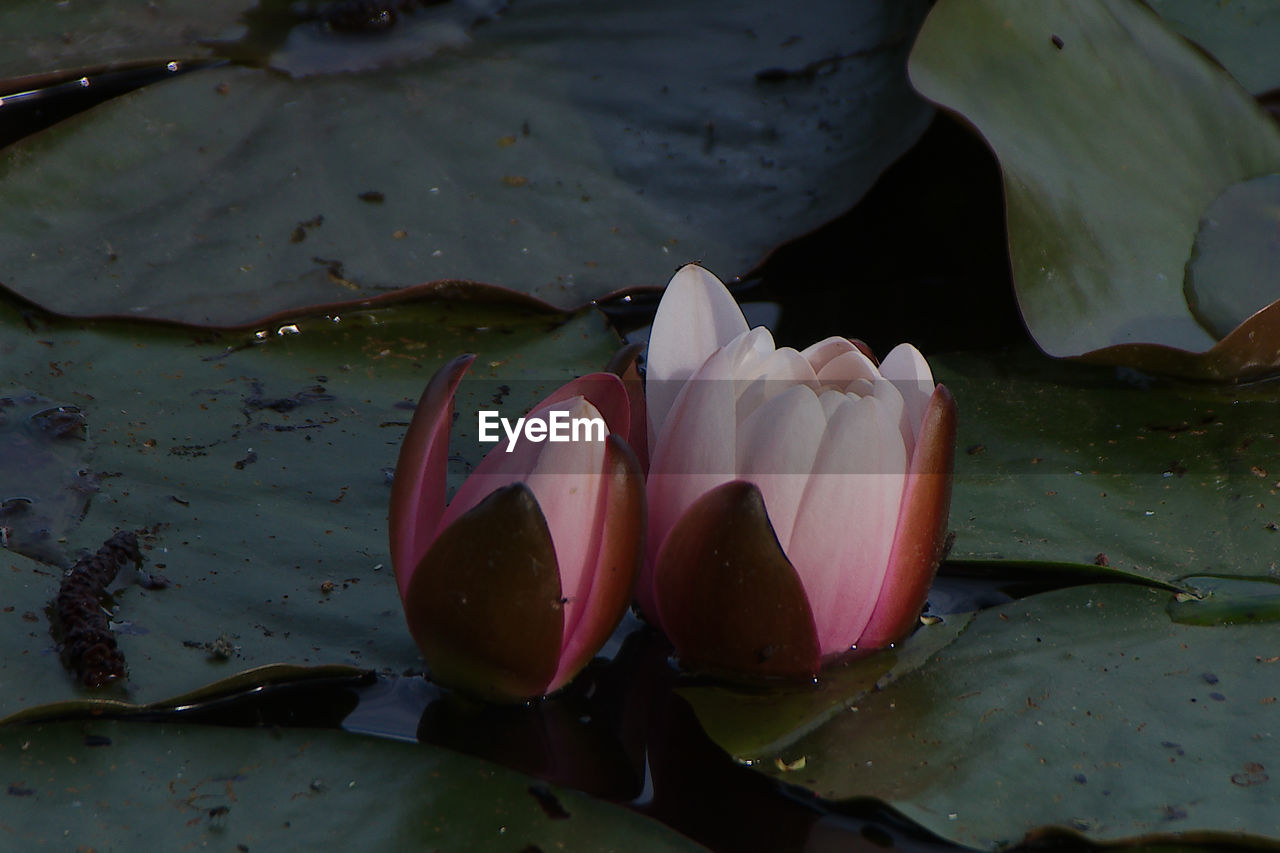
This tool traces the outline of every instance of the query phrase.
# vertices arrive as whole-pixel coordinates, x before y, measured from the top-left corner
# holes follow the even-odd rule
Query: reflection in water
[[[421,711],[416,722],[416,740],[498,763],[546,782],[623,804],[715,850],[950,850],[954,848],[875,803],[829,803],[804,789],[781,784],[738,763],[706,736],[688,703],[671,689],[683,679],[669,664],[670,647],[656,632],[632,623],[612,662],[598,660],[562,692],[544,701],[508,706],[477,704],[417,678],[385,679],[361,691],[360,707],[343,722],[344,729],[407,740],[405,725],[415,707]]]

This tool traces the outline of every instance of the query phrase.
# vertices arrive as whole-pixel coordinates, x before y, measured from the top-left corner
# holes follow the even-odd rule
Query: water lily
[[[395,473],[389,519],[391,556],[408,626],[435,680],[487,699],[512,702],[553,692],[568,683],[596,654],[617,625],[630,602],[639,563],[644,526],[644,494],[639,464],[625,442],[631,419],[626,390],[617,375],[600,373],[573,380],[531,410],[527,419],[602,418],[609,431],[603,440],[537,441],[527,436],[499,441],[446,504],[446,466],[455,392],[475,356],[463,356],[442,367],[425,389],[404,440]]]
[[[945,387],[935,384],[927,362],[912,345],[900,345],[878,365],[864,346],[844,338],[827,338],[802,351],[776,347],[768,329],[749,329],[740,308],[720,281],[701,267],[689,265],[675,274],[660,303],[650,340],[646,386],[650,445],[648,555],[636,594],[646,615],[665,630],[683,661],[707,668],[754,675],[814,675],[823,663],[856,648],[878,648],[903,638],[917,622],[945,543],[957,419],[955,401]]]

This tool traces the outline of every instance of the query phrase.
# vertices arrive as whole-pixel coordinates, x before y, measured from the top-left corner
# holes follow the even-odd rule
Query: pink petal
[[[856,349],[855,345],[848,339],[843,337],[833,336],[818,342],[801,351],[801,355],[809,361],[814,371],[819,371],[828,363],[836,357]]]
[[[499,440],[459,487],[444,512],[440,526],[446,527],[478,504],[499,488],[526,480],[530,472],[536,467],[544,445],[519,439],[511,452],[506,452],[507,436],[499,429]]]
[[[791,348],[782,348],[764,355],[744,365],[736,384],[736,418],[740,423],[757,408],[773,398],[799,385],[813,389],[817,388],[817,378],[808,361],[798,352]]]
[[[566,627],[575,624],[588,592],[605,522],[605,505],[601,492],[605,486],[601,473],[604,469],[607,442],[543,442],[535,466],[524,480],[536,497],[550,531],[556,552],[564,599]],[[574,398],[575,402],[570,410],[570,417],[599,417],[596,409],[581,398]],[[565,401],[552,408],[570,403]]]
[[[437,534],[445,508],[446,468],[448,453],[448,434],[452,419],[454,396],[463,375],[474,360],[475,355],[465,355],[454,359],[439,370],[430,380],[419,401],[401,446],[394,477],[389,512],[390,552],[400,594],[403,599],[414,571]]]
[[[747,330],[747,324],[735,300],[721,282],[705,269],[693,264],[684,267],[672,278],[657,309],[648,347],[646,389],[650,445],[660,433],[683,381],[691,376],[716,350]]]
[[[825,384],[843,386],[858,379],[874,382],[882,377],[873,362],[862,353],[854,348],[832,359],[817,371],[818,380]]]
[[[444,513],[444,524],[450,523],[497,489],[515,482],[524,482],[539,464],[539,459],[551,442],[534,443],[520,437],[511,451],[507,453],[508,439],[504,430],[499,429],[499,440],[459,488]],[[597,410],[596,415],[604,418],[609,431],[625,435],[630,425],[629,405],[625,387],[618,376],[607,373],[596,373],[573,380],[550,394],[524,417],[548,418],[553,410],[569,411],[575,400],[588,399]],[[575,463],[571,455],[556,465],[570,464],[577,467],[559,469],[563,473],[596,473],[598,457],[585,456]],[[598,453],[603,454],[603,442],[594,442]]]
[[[911,344],[900,344],[887,355],[882,364],[880,370],[882,376],[895,384],[903,396],[909,421],[913,430],[917,434],[924,415],[925,408],[934,392],[934,381],[928,364],[921,353]]]
[[[915,625],[945,547],[958,419],[955,400],[945,386],[938,385],[931,396],[924,415],[920,435],[903,498],[903,503],[887,573],[875,609],[858,644],[872,648],[882,647],[905,637]]]
[[[646,546],[647,558],[637,589],[637,598],[647,617],[656,621],[652,595],[652,569],[659,549],[669,530],[701,494],[735,477],[735,404],[734,371],[754,350],[755,336],[748,331],[712,355],[684,385],[651,449],[647,488],[649,520]]]
[[[875,382],[872,389],[872,394],[887,406],[890,417],[898,422],[899,430],[904,446],[905,458],[910,460],[915,446],[914,430],[918,424],[912,422],[905,406],[905,402],[897,386],[887,380],[881,379]]]
[[[566,610],[564,636],[558,669],[546,691],[551,692],[566,684],[598,652],[617,626],[632,598],[640,562],[645,523],[644,483],[638,459],[615,435],[608,438],[600,495],[602,523],[596,553],[578,585],[579,606]]]
[[[819,395],[819,401],[823,408],[824,414],[827,420],[834,416],[837,410],[845,404],[850,398],[850,394],[834,390],[823,390]],[[868,387],[868,393],[874,388]],[[863,396],[861,393],[854,396]]]
[[[797,514],[827,423],[821,403],[810,388],[793,384],[790,389],[768,401],[741,422],[737,436],[737,461],[739,478],[756,484],[762,494],[769,518],[780,545],[786,551],[790,542]]]
[[[548,410],[556,404],[574,397],[581,397],[587,400],[605,420],[609,433],[617,434],[626,440],[631,428],[630,398],[622,378],[611,372],[598,372],[574,379],[552,393],[531,410],[531,415],[541,416],[544,410]]]
[[[897,419],[879,399],[867,397],[847,400],[830,419],[796,521],[788,554],[803,583],[813,609],[823,656],[843,652],[855,644],[873,611],[886,571],[897,522],[907,464]]]

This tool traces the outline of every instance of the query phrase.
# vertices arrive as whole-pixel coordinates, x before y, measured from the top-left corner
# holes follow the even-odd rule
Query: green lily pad
[[[984,849],[999,849],[1047,826],[1072,830],[1095,842],[1171,833],[1228,833],[1234,839],[1280,836],[1280,820],[1275,809],[1274,750],[1269,746],[1277,712],[1276,650],[1280,629],[1276,624],[1205,628],[1171,624],[1164,610],[1169,593],[1125,585],[1077,588],[1036,596],[980,613],[956,641],[930,658],[926,665],[874,693],[776,757],[792,765],[803,755],[804,767],[787,773],[766,754],[758,764],[766,772],[831,798],[877,797],[949,841]]]
[[[0,389],[0,528],[3,532],[3,547],[52,563],[68,562],[61,544],[79,522],[97,485],[89,465],[91,454],[84,417],[76,404],[60,404],[23,389]]]
[[[1211,576],[1187,578],[1188,583],[1196,589],[1197,595],[1178,595],[1168,608],[1171,619],[1186,624],[1203,626],[1256,623],[1280,621],[1280,581],[1273,577],[1255,579]]]
[[[926,664],[931,656],[955,640],[970,621],[972,614],[957,614],[921,627],[895,648],[877,651],[824,669],[812,685],[802,687],[770,685],[756,690],[712,683],[682,687],[676,691],[692,705],[703,728],[715,742],[740,761],[753,762],[762,756],[783,755],[791,744],[851,708],[870,694]]]
[[[575,307],[625,286],[662,286],[681,262],[698,257],[726,278],[747,272],[771,246],[821,225],[852,205],[887,165],[922,134],[933,110],[910,89],[902,64],[925,4],[834,0],[785,11],[773,3],[595,5],[576,0],[516,3],[454,51],[394,68],[292,79],[271,70],[234,66],[200,70],[120,96],[0,152],[0,264],[3,286],[59,314],[144,316],[227,327],[285,310],[363,297],[428,281],[483,281]]]
[[[61,667],[44,611],[61,581],[62,569],[12,551],[0,551],[7,579],[0,631],[6,654],[0,664],[0,718],[36,705],[95,697],[144,704],[182,694],[246,669],[274,663],[308,666],[328,664],[398,672],[422,667],[404,621],[387,553],[388,482],[413,403],[436,368],[462,351],[480,355],[459,393],[450,474],[454,487],[490,446],[475,442],[475,410],[491,407],[515,417],[569,378],[604,366],[619,340],[594,310],[574,315],[536,313],[499,306],[419,304],[283,321],[252,332],[219,332],[123,321],[84,323],[27,317],[0,303],[0,342],[7,378],[51,400],[74,402],[82,411],[95,447],[92,463],[101,486],[65,548],[93,551],[116,529],[140,530],[147,570],[169,578],[168,589],[143,588],[125,571],[107,603],[130,673],[122,683],[91,693]]]
[[[1119,377],[1115,370],[1052,361],[1026,349],[1002,354],[958,354],[932,359],[935,375],[955,393],[961,414],[951,519],[956,538],[950,557],[957,560],[1098,563],[1161,583],[1180,584],[1187,575],[1265,577],[1275,575],[1280,519],[1280,436],[1280,402],[1275,381],[1245,386],[1210,386]]]
[[[1232,0],[1228,3],[1207,3],[1200,0],[1146,0],[1147,4],[1172,28],[1210,53],[1250,92],[1258,95],[1280,87],[1280,66],[1275,49],[1276,40],[1280,33],[1280,8],[1267,0]]]
[[[116,698],[79,698],[33,706],[0,718],[0,724],[50,722],[98,717],[112,718],[147,717],[167,714],[180,709],[189,716],[197,706],[211,707],[221,701],[258,692],[263,688],[281,685],[296,687],[340,684],[350,688],[362,686],[374,678],[370,671],[347,665],[300,666],[287,664],[269,664],[242,671],[181,694],[150,702],[139,704]],[[332,714],[338,718],[349,709],[335,708]]]
[[[1187,266],[1184,288],[1188,304],[1203,326],[1219,337],[1225,336],[1258,311],[1280,299],[1280,175],[1268,175],[1228,187],[1208,208],[1202,218],[1192,254]]]
[[[619,807],[441,748],[369,738],[330,730],[227,728],[81,721],[0,729],[0,758],[7,770],[8,794],[0,802],[0,819],[12,844],[22,849],[179,849],[187,847],[264,850],[328,849],[337,838],[350,840],[362,849],[504,849],[695,850],[701,848],[659,823]]]
[[[1218,338],[1198,325],[1183,296],[1183,274],[1201,216],[1225,187],[1280,169],[1280,131],[1238,84],[1139,3],[1104,0],[1032,3],[998,0],[967,3],[940,0],[925,23],[909,63],[912,81],[926,97],[960,113],[979,130],[1001,160],[1007,201],[1010,253],[1019,305],[1030,332],[1042,349],[1054,356],[1077,356],[1113,346],[1154,344],[1198,354],[1211,349]],[[1269,362],[1250,371],[1275,369],[1274,351]],[[1132,349],[1114,356],[1141,359]],[[1191,372],[1205,372],[1193,359]]]
[[[146,61],[168,60],[207,55],[200,42],[234,32],[236,21],[250,3],[246,0],[165,0],[161,2],[135,0],[107,3],[49,3],[42,0],[10,0],[0,12],[0,79],[90,66],[107,67]]]

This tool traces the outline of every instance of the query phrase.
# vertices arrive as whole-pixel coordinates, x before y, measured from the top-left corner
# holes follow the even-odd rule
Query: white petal
[[[647,488],[649,511],[647,549],[652,561],[670,529],[696,499],[712,487],[735,478],[735,394],[731,371],[744,349],[751,345],[747,335],[742,335],[712,355],[682,387],[651,449]]]
[[[880,373],[870,359],[855,348],[834,358],[824,365],[817,373],[819,381],[823,383],[842,386],[856,379],[863,379],[873,382],[881,378]]]
[[[787,553],[804,584],[814,615],[823,655],[841,651],[854,644],[872,614],[885,575],[895,533],[907,463],[896,416],[875,396],[847,400],[832,417],[815,460],[813,473],[802,500]]]
[[[838,356],[857,349],[854,344],[844,337],[833,336],[818,342],[800,352],[810,363],[815,371],[820,371],[825,365]]]
[[[605,441],[576,441],[558,442],[544,441],[535,465],[524,481],[534,494],[548,526],[554,546],[562,584],[562,595],[567,599],[565,625],[574,625],[575,609],[584,602],[591,582],[587,569],[594,568],[605,507],[600,498],[606,446]],[[600,414],[593,405],[579,397],[545,410],[567,410],[571,418],[599,418]]]
[[[861,397],[868,396],[874,396],[876,382],[863,378],[858,378],[849,382],[841,389],[845,396]]]
[[[904,399],[896,385],[884,378],[874,383],[872,394],[886,406],[889,418],[895,420],[899,425],[899,430],[904,446],[907,460],[911,460],[915,445],[915,435],[914,430],[918,428],[918,424],[913,425],[906,409]]]
[[[914,435],[917,438],[928,402],[933,392],[935,385],[928,363],[917,349],[909,344],[900,344],[887,355],[880,368],[881,375],[895,384],[903,396],[909,421]]]
[[[686,265],[672,278],[659,304],[651,332],[646,361],[646,403],[651,442],[658,435],[683,381],[691,376],[715,351],[747,330],[747,324],[734,298],[716,277],[697,265]]]
[[[836,412],[836,411],[848,401],[849,395],[833,389],[828,389],[821,392],[819,396],[819,400],[823,408],[825,417],[829,420]]]
[[[737,440],[737,463],[739,477],[754,483],[760,488],[770,520],[780,544],[785,552],[790,541],[797,513],[828,421],[816,395],[808,387],[793,385],[789,390],[777,395],[756,410],[739,425]]]
[[[792,348],[783,348],[771,353],[749,366],[751,378],[747,380],[739,380],[737,386],[737,418],[740,423],[762,404],[798,385],[816,389],[817,384],[816,377],[808,361]]]

